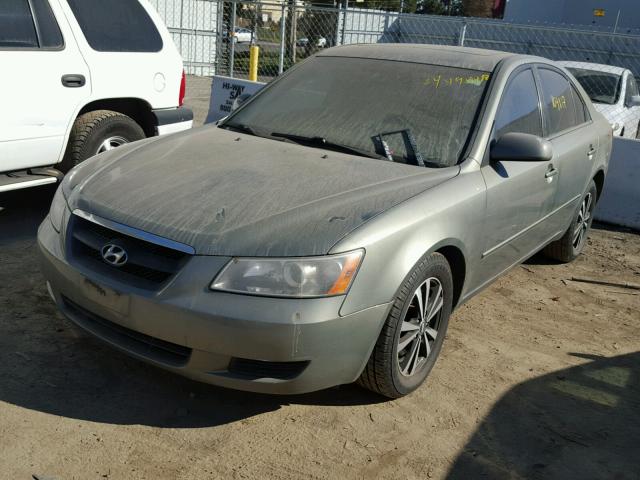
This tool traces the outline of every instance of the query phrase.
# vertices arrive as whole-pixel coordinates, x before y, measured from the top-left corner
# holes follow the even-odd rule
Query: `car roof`
[[[418,44],[403,44],[383,43],[381,44],[358,44],[336,47],[325,50],[317,55],[321,57],[345,57],[400,61],[462,68],[485,71],[493,71],[498,63],[507,58],[520,57],[539,61],[538,57],[534,57],[506,52],[465,47]]]
[[[558,61],[557,63],[566,68],[579,68],[610,73],[620,75],[622,75],[627,69],[620,67],[613,66],[609,65],[592,63],[571,61]]]

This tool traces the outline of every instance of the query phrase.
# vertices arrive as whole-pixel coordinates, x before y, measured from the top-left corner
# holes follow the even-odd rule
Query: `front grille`
[[[189,258],[189,254],[130,236],[74,215],[70,227],[70,243],[71,259],[87,268],[112,277],[140,288],[151,289],[157,289],[179,271]],[[127,262],[124,266],[115,267],[108,264],[102,258],[102,248],[109,243],[114,243],[126,250],[128,258]]]
[[[127,350],[154,361],[176,367],[184,366],[189,360],[192,350],[190,348],[169,342],[132,330],[112,322],[89,311],[67,298],[63,296],[62,300],[66,311],[75,323],[98,336]]]
[[[277,362],[262,361],[239,358],[232,358],[227,371],[234,376],[249,380],[261,379],[268,378],[280,380],[290,380],[300,375],[310,363],[309,361]]]

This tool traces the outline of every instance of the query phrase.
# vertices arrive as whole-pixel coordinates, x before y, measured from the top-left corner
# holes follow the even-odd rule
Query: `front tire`
[[[593,213],[597,200],[597,188],[594,181],[591,181],[581,200],[580,206],[571,224],[561,239],[551,243],[544,248],[543,252],[546,256],[563,263],[568,263],[574,260],[583,250],[586,243],[588,233],[593,220]]]
[[[59,169],[65,173],[83,161],[97,154],[125,144],[145,138],[145,134],[142,128],[131,118],[121,113],[105,110],[98,110],[80,115],[75,122],[72,129],[64,158]]]
[[[437,252],[424,257],[414,268],[398,291],[393,305],[367,364],[358,381],[361,386],[390,398],[399,398],[416,390],[424,381],[433,367],[440,352],[445,336],[452,307],[453,285],[451,269],[445,257]]]

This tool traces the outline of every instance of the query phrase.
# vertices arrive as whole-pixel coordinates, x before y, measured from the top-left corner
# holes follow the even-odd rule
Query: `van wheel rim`
[[[108,151],[121,146],[125,144],[129,143],[128,140],[123,137],[118,136],[114,136],[106,139],[101,143],[96,152],[98,154]]]
[[[426,280],[415,290],[410,304],[402,320],[400,333],[397,346],[397,357],[398,367],[401,375],[408,377],[413,375],[421,369],[433,351],[441,321],[444,302],[444,291],[441,283],[436,277],[431,277]]]
[[[588,192],[581,205],[576,222],[575,229],[573,233],[573,245],[574,249],[579,249],[585,240],[590,223],[592,212],[592,194]]]

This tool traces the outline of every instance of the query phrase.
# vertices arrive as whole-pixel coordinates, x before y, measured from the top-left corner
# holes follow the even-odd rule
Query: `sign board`
[[[230,114],[234,100],[243,94],[254,94],[262,88],[266,83],[256,82],[223,76],[213,76],[209,112],[205,123],[213,123],[225,117]]]
[[[594,16],[599,17],[604,17],[605,15],[605,9],[594,9],[594,13],[593,11]]]

